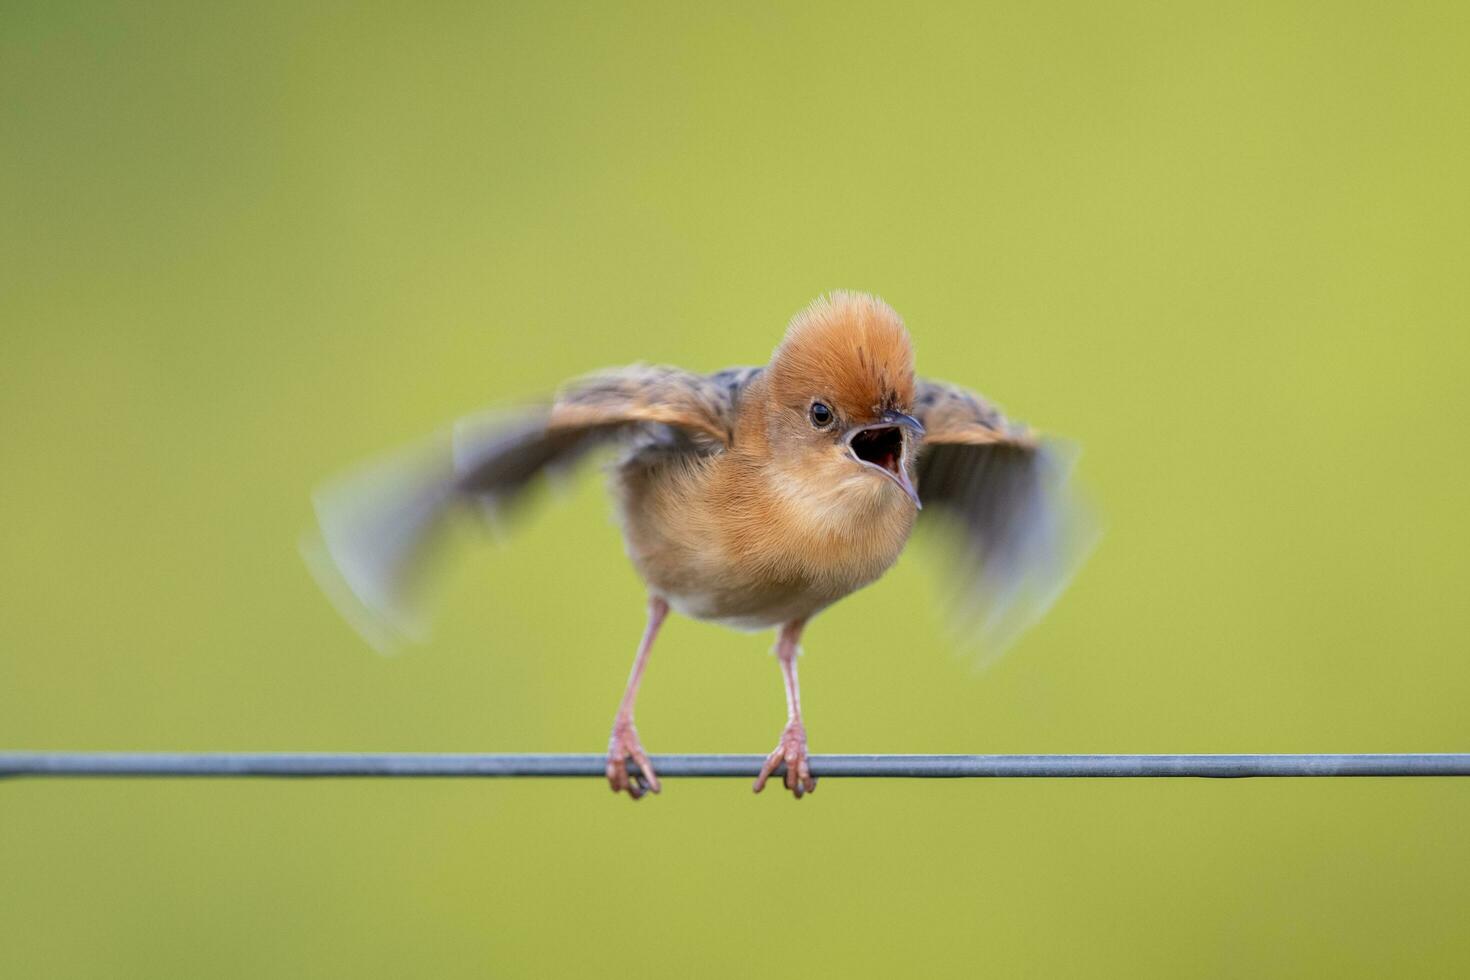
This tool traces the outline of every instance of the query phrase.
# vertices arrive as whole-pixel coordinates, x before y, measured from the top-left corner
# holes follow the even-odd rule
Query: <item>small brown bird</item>
[[[539,476],[610,442],[623,447],[612,477],[628,553],[649,592],[648,620],[611,733],[606,772],[611,788],[638,798],[661,785],[634,727],[634,703],[653,642],[669,610],[747,630],[775,627],[787,702],[787,725],[753,785],[758,793],[778,768],[796,798],[814,790],[798,688],[797,657],[802,630],[815,614],[881,576],[901,554],[920,510],[952,525],[956,551],[957,610],[993,651],[1046,609],[1081,554],[1082,537],[1066,489],[1066,466],[1056,448],[967,390],[915,377],[909,334],[898,314],[875,296],[838,292],[818,300],[794,318],[769,364],[703,375],[667,367],[636,366],[595,374],[571,384],[548,406],[466,420],[445,440],[361,473],[316,497],[323,552],[337,574],[338,597],[356,599],[359,625],[415,636],[420,632],[415,600],[430,542],[455,512],[476,504],[493,517],[523,498]]]

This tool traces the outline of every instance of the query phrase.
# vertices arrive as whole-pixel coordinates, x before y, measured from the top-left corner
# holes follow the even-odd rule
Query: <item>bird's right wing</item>
[[[964,638],[979,642],[982,663],[997,658],[1024,629],[1037,620],[1058,596],[1096,539],[1095,524],[1069,483],[1072,455],[1065,447],[1011,421],[979,395],[943,382],[920,380],[915,413],[926,429],[917,464],[917,481],[926,521],[946,520],[955,532],[949,536],[956,560],[952,579],[954,610]]]
[[[462,419],[453,429],[454,489],[459,495],[476,500],[494,513],[515,502],[543,472],[568,468],[590,450],[610,442],[636,437],[682,452],[704,454],[722,451],[730,442],[743,386],[732,386],[721,381],[734,372],[705,376],[665,366],[636,365],[589,375],[568,385],[549,407],[515,413],[496,410]]]
[[[473,510],[496,518],[524,500],[545,473],[569,468],[598,447],[634,438],[666,451],[701,454],[720,452],[730,443],[740,396],[757,369],[740,369],[705,376],[669,367],[639,365],[592,374],[567,386],[550,405],[483,413],[465,418],[452,428],[400,453],[370,463],[317,491],[313,498],[320,532],[305,542],[302,549],[319,581],[350,620],[381,650],[403,638],[422,639],[426,633],[421,601],[431,556],[458,514]]]

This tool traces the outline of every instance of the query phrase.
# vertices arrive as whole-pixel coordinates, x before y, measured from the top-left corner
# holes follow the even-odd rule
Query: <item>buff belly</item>
[[[740,552],[714,534],[701,533],[703,522],[670,524],[650,517],[650,512],[636,508],[633,497],[621,512],[628,555],[652,593],[665,599],[675,611],[692,618],[723,624],[737,629],[756,631],[807,618],[880,577],[896,559],[907,536],[908,525],[887,540],[876,542],[867,538],[809,540],[797,535],[774,534]]]

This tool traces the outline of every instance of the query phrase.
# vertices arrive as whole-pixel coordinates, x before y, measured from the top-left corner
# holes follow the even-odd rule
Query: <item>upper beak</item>
[[[921,439],[925,432],[924,426],[916,418],[901,412],[889,410],[882,413],[876,423],[854,427],[844,435],[852,459],[881,472],[903,490],[918,510],[923,508],[920,497],[908,473],[912,439]],[[863,433],[896,432],[899,437],[898,456],[892,457],[891,447],[870,439],[855,442]],[[863,452],[874,452],[877,458],[868,458]],[[905,429],[909,430],[909,435],[904,434]]]
[[[893,410],[887,410],[880,415],[880,420],[885,423],[903,426],[909,428],[916,438],[922,439],[926,433],[924,425],[917,419],[904,413]]]

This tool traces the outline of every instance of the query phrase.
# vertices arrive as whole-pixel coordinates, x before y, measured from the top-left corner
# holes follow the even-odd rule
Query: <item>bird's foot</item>
[[[648,792],[659,793],[662,787],[648,757],[641,744],[631,718],[619,717],[615,722],[610,739],[606,775],[613,793],[627,792],[633,800],[638,800]],[[636,764],[638,771],[630,774],[628,764],[630,760]]]
[[[784,785],[798,799],[815,790],[816,782],[809,769],[805,729],[801,722],[792,722],[787,725],[775,750],[768,755],[753,786],[754,792],[759,793],[763,789],[768,778],[784,763]]]

